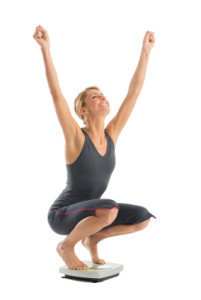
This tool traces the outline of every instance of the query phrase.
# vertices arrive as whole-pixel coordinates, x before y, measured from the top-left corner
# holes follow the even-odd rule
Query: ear
[[[82,109],[81,107],[79,111],[80,113],[80,114],[85,116],[88,112],[87,113],[87,108],[86,110],[83,106]]]

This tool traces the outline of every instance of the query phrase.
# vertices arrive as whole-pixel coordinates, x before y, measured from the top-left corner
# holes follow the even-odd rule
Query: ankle
[[[61,248],[70,248],[74,249],[76,243],[72,242],[70,239],[66,238],[65,240],[61,242]]]

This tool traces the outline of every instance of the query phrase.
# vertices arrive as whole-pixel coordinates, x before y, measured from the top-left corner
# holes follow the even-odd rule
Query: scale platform
[[[64,278],[76,280],[83,281],[98,282],[118,276],[119,274],[123,269],[123,265],[119,264],[106,262],[105,264],[95,264],[90,261],[85,260],[84,263],[87,264],[89,269],[85,270],[76,270],[70,269],[65,265],[59,268],[59,272],[65,275],[61,278]]]

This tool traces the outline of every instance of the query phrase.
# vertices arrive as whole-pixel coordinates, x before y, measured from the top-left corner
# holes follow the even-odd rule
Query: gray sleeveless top
[[[85,136],[85,139],[83,147],[78,157],[74,163],[70,164],[66,164],[67,172],[67,176],[66,187],[54,202],[50,208],[53,209],[63,206],[69,205],[80,201],[89,200],[97,198],[100,198],[105,191],[107,187],[112,173],[115,167],[116,162],[115,155],[115,151],[114,144],[110,136],[105,132],[105,136],[107,140],[107,148],[106,152],[104,156],[100,155],[92,141],[87,133],[81,128]]]

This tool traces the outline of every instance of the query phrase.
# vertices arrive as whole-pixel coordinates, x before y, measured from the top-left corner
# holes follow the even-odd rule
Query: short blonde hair
[[[80,108],[85,107],[86,103],[85,100],[87,95],[87,91],[91,89],[95,89],[100,90],[99,87],[95,86],[93,86],[86,88],[86,89],[79,93],[77,97],[75,98],[74,103],[74,108],[75,112],[79,118],[83,121],[85,125],[87,124],[86,121],[86,119],[84,115],[80,114]]]

